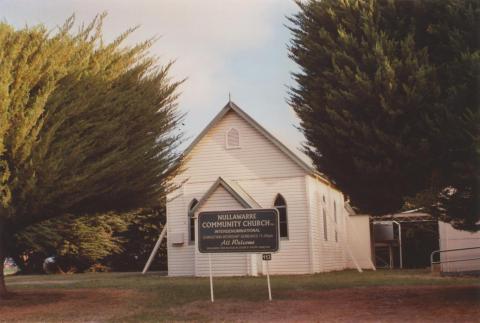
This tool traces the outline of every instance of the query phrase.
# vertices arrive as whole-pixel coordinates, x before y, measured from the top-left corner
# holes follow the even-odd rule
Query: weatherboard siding
[[[274,145],[257,130],[234,112],[230,111],[200,140],[190,153],[185,165],[185,171],[177,177],[180,182],[187,177],[196,182],[207,181],[214,181],[220,176],[233,180],[244,179],[270,178],[304,176],[305,171],[282,152],[279,148]],[[225,149],[226,131],[235,127],[240,133],[240,149]]]
[[[280,243],[279,252],[272,255],[272,259],[269,264],[269,269],[272,274],[287,274],[310,273],[310,260],[308,239],[307,239],[309,228],[305,180],[305,176],[299,177],[249,180],[238,181],[237,183],[247,191],[264,208],[273,208],[275,198],[279,193],[284,197],[287,206],[288,238],[281,238]],[[260,265],[259,269],[261,273],[265,273],[264,265]]]
[[[211,254],[213,275],[218,276],[240,276],[249,274],[248,265],[249,262],[248,255],[243,253],[233,253],[229,254]],[[201,212],[210,211],[233,210],[244,209],[241,205],[227,190],[220,186],[219,186],[205,203],[201,206],[196,215]],[[209,254],[200,253],[196,247],[195,250],[195,276],[209,276]],[[198,223],[196,220],[196,229],[198,233]]]
[[[312,272],[320,272],[345,269],[347,265],[346,259],[345,240],[346,234],[344,204],[344,199],[341,193],[308,175],[306,183],[309,199],[308,199],[310,214],[310,219],[311,239],[310,243],[312,252]],[[327,213],[327,239],[326,241],[324,235],[323,208]],[[336,202],[337,208],[337,226],[334,223],[334,201]],[[335,241],[335,233],[336,227],[338,234],[338,241]],[[322,200],[325,195],[325,202]]]
[[[168,274],[171,276],[194,276],[194,262],[193,262],[195,250],[193,245],[189,245],[188,218],[188,205],[190,200],[186,199],[183,188],[181,188],[169,194],[168,198],[173,199],[167,203],[167,246],[168,268]],[[183,234],[184,237],[184,241],[183,245],[173,245],[169,238],[174,234],[178,234],[179,233]]]
[[[206,182],[187,185],[183,185],[168,196],[167,209],[167,221],[168,225],[167,232],[167,236],[168,272],[170,276],[191,276],[195,275],[195,257],[196,245],[189,240],[189,207],[193,199],[199,200],[213,183]],[[178,233],[183,234],[184,240],[183,244],[178,244],[174,245],[168,238],[170,235]]]
[[[320,219],[318,215],[317,194],[318,194],[317,189],[315,185],[315,179],[310,176],[306,176],[306,184],[308,195],[309,223],[310,221],[310,236],[311,270],[313,272],[318,272],[322,271],[320,251],[321,243],[322,243],[320,234],[323,232],[320,227],[321,223]]]
[[[287,274],[310,273],[310,260],[308,240],[304,239],[309,229],[308,221],[307,202],[305,192],[305,177],[264,179],[236,181],[249,195],[255,197],[255,201],[263,208],[273,208],[276,195],[280,193],[285,199],[287,204],[289,237],[280,239],[280,251],[274,254],[269,265],[270,273],[275,274]],[[176,246],[169,244],[169,275],[191,275],[204,276],[208,275],[208,255],[198,253],[197,246],[188,245],[188,207],[193,198],[199,199],[214,182],[188,183],[184,185],[185,195],[175,201],[183,200],[183,209],[176,208],[168,209],[169,215],[168,220],[175,229],[170,231],[184,232],[186,242],[181,246]],[[219,254],[212,255],[212,259],[215,275],[221,276],[236,275],[254,275],[265,272],[259,255],[253,257],[246,254],[231,255]],[[244,209],[221,185],[197,212],[220,210]]]

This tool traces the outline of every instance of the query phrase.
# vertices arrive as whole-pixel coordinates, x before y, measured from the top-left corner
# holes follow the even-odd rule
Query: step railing
[[[442,261],[440,257],[439,256],[439,261],[433,261],[434,257],[437,253],[439,255],[442,253],[458,251],[471,250],[476,249],[480,249],[480,246],[476,247],[472,247],[464,248],[453,249],[437,250],[432,252],[430,256],[430,265],[432,273],[434,271],[434,267],[433,266],[438,264],[449,263],[460,262],[476,260],[480,260],[480,257],[469,258],[463,259],[459,259]]]

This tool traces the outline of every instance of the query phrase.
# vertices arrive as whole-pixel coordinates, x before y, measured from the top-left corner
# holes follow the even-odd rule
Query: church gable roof
[[[285,155],[304,170],[306,173],[318,178],[329,184],[331,183],[321,174],[316,171],[309,165],[294,153],[257,122],[233,102],[229,101],[225,106],[187,148],[184,153],[184,156],[187,156],[206,134],[230,111],[234,112],[265,137]]]
[[[192,216],[201,208],[210,197],[220,186],[224,188],[233,198],[239,202],[241,206],[248,209],[257,208],[262,208],[242,187],[233,181],[228,180],[221,177],[219,177],[216,181],[208,190],[202,197],[196,205],[191,209],[190,214]]]

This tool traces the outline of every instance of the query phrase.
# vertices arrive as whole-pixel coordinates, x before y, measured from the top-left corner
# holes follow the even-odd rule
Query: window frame
[[[328,241],[328,223],[326,207],[324,206],[322,207],[323,221],[323,225],[324,237],[324,241]]]
[[[274,199],[273,206],[279,213],[279,235],[281,240],[289,240],[290,234],[289,235],[288,214],[288,206],[285,198],[282,194],[278,193],[277,192]],[[281,237],[281,231],[282,233],[281,227],[282,223],[280,215],[280,210],[278,209],[284,209],[285,211],[285,221],[284,221],[286,228],[286,236]],[[282,205],[276,205],[277,200],[280,196],[284,204]]]
[[[225,134],[225,147],[227,150],[240,149],[241,147],[241,143],[240,132],[237,128],[233,127],[232,127],[228,129]],[[230,145],[229,142],[229,133],[235,130],[238,136],[238,145],[234,146]]]
[[[339,243],[338,242],[338,222],[337,211],[336,202],[334,199],[333,206],[334,217],[335,227],[335,242]]]
[[[195,244],[196,239],[195,228],[195,218],[192,213],[192,209],[197,205],[199,201],[195,198],[193,198],[189,204],[187,215],[188,216],[188,220],[187,224],[188,228],[188,241],[189,245]]]

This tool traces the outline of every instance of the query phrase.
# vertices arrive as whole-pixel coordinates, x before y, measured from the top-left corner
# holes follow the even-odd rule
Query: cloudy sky
[[[31,26],[41,23],[52,29],[62,24],[69,15],[75,14],[77,22],[90,22],[99,12],[109,12],[104,27],[104,38],[109,41],[128,28],[137,25],[141,26],[129,39],[130,44],[155,36],[161,37],[151,50],[152,54],[159,56],[161,62],[176,60],[172,73],[174,79],[188,78],[181,89],[180,108],[187,113],[184,130],[190,140],[197,135],[228,101],[228,92],[232,95],[232,100],[291,148],[298,147],[304,138],[294,127],[298,122],[293,112],[286,103],[287,87],[292,84],[290,73],[298,68],[287,58],[287,44],[291,35],[285,25],[289,23],[286,18],[296,12],[297,8],[292,0],[141,0],[130,1],[120,0],[0,0],[0,19],[16,27]]]

